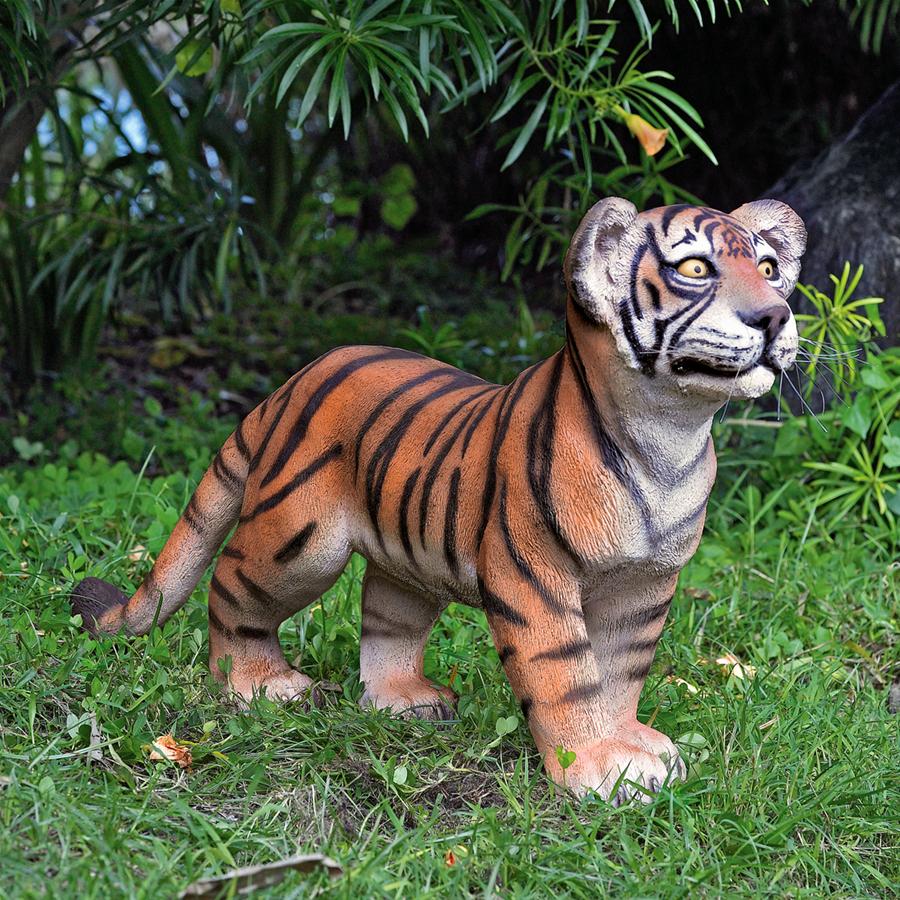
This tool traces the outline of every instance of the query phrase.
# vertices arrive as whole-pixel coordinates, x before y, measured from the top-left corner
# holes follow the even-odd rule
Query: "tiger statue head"
[[[641,213],[627,199],[607,198],[594,205],[581,222],[567,253],[564,270],[570,297],[588,318],[610,329],[617,351],[628,368],[654,381],[654,390],[672,391],[719,405],[729,398],[752,399],[770,390],[776,377],[792,366],[798,350],[798,331],[787,300],[796,283],[807,234],[800,217],[788,206],[775,200],[752,201],[727,214],[704,207],[680,205],[652,209]]]

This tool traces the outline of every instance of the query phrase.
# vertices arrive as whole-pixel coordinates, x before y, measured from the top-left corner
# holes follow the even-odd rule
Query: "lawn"
[[[333,590],[281,628],[287,654],[305,673],[336,684],[323,707],[278,706],[263,699],[241,712],[225,699],[207,672],[205,578],[185,610],[147,637],[92,640],[70,616],[66,596],[74,581],[89,574],[136,586],[232,420],[200,424],[174,417],[164,428],[191,446],[184,467],[145,470],[64,444],[34,461],[0,470],[0,818],[0,882],[5,897],[175,896],[196,879],[301,853],[324,853],[341,864],[342,874],[292,873],[266,896],[599,896],[896,896],[900,875],[900,778],[897,716],[888,712],[888,687],[900,656],[896,638],[900,609],[896,551],[885,529],[850,516],[832,524],[783,497],[803,495],[803,484],[776,491],[759,475],[771,458],[775,429],[717,425],[721,470],[701,549],[684,573],[641,705],[639,716],[677,739],[690,765],[688,782],[664,790],[650,805],[613,808],[597,798],[577,802],[548,783],[479,613],[458,605],[445,612],[429,645],[425,669],[433,678],[451,682],[460,695],[457,721],[435,724],[405,721],[357,709],[359,597],[364,561],[355,558]],[[191,769],[148,759],[151,741],[168,732],[192,748]]]

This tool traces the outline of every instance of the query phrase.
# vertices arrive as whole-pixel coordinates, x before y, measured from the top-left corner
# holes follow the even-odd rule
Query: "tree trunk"
[[[821,290],[830,293],[829,273],[839,274],[845,261],[865,265],[864,274],[856,295],[884,297],[880,312],[887,329],[886,343],[893,345],[900,344],[900,82],[896,82],[859,120],[851,131],[810,163],[794,168],[764,195],[790,204],[805,221],[809,234],[808,250],[803,260],[801,282],[814,284]]]

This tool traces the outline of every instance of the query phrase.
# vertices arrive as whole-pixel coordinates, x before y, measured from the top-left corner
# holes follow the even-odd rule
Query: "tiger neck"
[[[702,459],[709,445],[712,419],[719,405],[662,388],[652,378],[624,364],[617,351],[615,338],[609,329],[588,319],[569,298],[566,317],[567,339],[564,351],[577,377],[583,378],[600,419],[630,462],[661,487],[680,480],[681,476]]]

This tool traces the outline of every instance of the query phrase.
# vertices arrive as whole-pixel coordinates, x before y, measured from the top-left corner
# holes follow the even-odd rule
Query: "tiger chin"
[[[798,332],[786,300],[796,282],[807,233],[793,210],[773,200],[753,201],[728,214],[694,206],[671,206],[642,212],[623,199],[608,198],[589,210],[573,237],[563,268],[568,290],[565,347],[502,387],[407,350],[370,346],[340,347],[312,362],[252,411],[219,450],[145,580],[130,598],[108,582],[87,578],[72,592],[72,606],[90,632],[144,634],[184,604],[227,537],[212,577],[208,601],[210,671],[244,702],[261,693],[288,701],[308,697],[313,682],[287,663],[278,640],[279,624],[320,597],[337,580],[353,551],[365,556],[360,653],[363,705],[426,718],[451,717],[456,695],[423,675],[423,649],[436,620],[451,600],[482,608],[506,674],[552,779],[579,794],[595,791],[617,803],[634,796],[647,801],[668,781],[686,776],[685,766],[670,738],[636,720],[636,711],[681,569],[697,549],[716,468],[710,420],[727,399],[759,397],[794,362]],[[559,749],[575,752],[574,762],[562,769]]]

